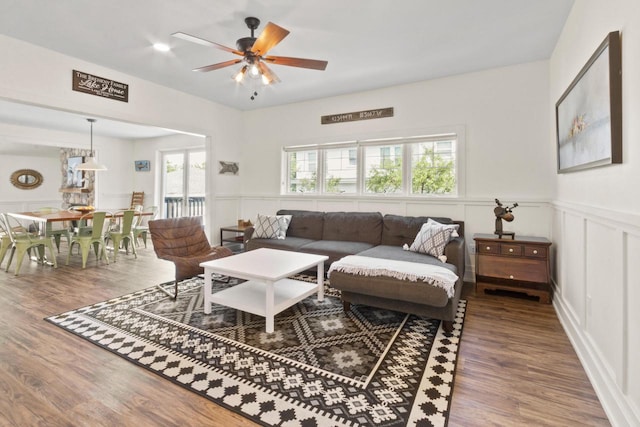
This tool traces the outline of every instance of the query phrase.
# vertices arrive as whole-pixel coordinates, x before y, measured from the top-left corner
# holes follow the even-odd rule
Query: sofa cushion
[[[423,224],[427,223],[430,218],[442,224],[454,224],[450,218],[438,217],[421,217],[403,216],[387,214],[383,217],[383,221],[381,241],[382,245],[398,246],[401,247],[405,244],[411,245]]]
[[[378,212],[326,212],[324,218],[324,222],[322,240],[334,241],[363,242],[372,245],[380,244],[380,240],[382,229],[382,214]]]
[[[291,215],[265,215],[257,214],[256,223],[254,227],[254,238],[265,238],[269,239],[271,238],[284,239],[291,220]]]
[[[311,242],[299,247],[298,251],[302,252],[328,256],[329,259],[325,264],[326,268],[333,262],[347,255],[354,255],[360,252],[364,251],[373,247],[371,244],[363,242],[337,241],[324,240],[320,240]]]
[[[287,236],[303,238],[314,240],[318,240],[322,239],[324,219],[324,213],[316,211],[296,210],[279,210],[276,215],[293,215],[287,231]]]
[[[396,260],[429,264],[438,265],[446,268],[457,274],[458,274],[456,266],[448,263],[444,263],[432,256],[409,251],[404,250],[398,246],[379,245],[358,253],[357,255]]]
[[[246,244],[246,250],[252,250],[262,248],[278,249],[282,250],[297,251],[306,244],[313,242],[314,240],[288,236],[283,239],[262,239],[264,238],[250,239]]]

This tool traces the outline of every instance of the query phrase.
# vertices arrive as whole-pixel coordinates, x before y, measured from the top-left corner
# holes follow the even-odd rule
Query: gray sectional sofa
[[[333,288],[340,289],[345,310],[349,310],[351,303],[369,305],[443,320],[445,330],[451,330],[462,288],[465,268],[464,222],[440,217],[416,217],[382,214],[378,212],[327,212],[296,210],[280,210],[275,215],[292,215],[285,239],[253,238],[254,227],[245,228],[244,240],[246,249],[269,248],[325,255],[329,257],[325,265],[326,270],[334,262],[348,255],[353,255],[444,266],[456,274],[459,278],[455,285],[454,295],[449,298],[443,289],[421,281],[400,280],[395,278],[382,276],[364,276],[337,271],[332,271],[330,281]],[[402,249],[404,244],[411,245],[421,227],[430,218],[442,224],[457,224],[459,237],[453,238],[445,247],[446,264],[432,256]]]

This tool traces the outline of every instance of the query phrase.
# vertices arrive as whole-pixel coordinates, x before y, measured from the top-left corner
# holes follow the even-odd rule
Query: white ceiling
[[[574,0],[411,0],[375,2],[368,0],[325,0],[316,2],[296,0],[191,0],[169,1],[145,0],[115,0],[88,2],[84,0],[0,0],[0,33],[241,110],[249,110],[368,90],[549,58]],[[174,38],[169,34],[180,31],[235,48],[235,40],[251,34],[244,22],[246,16],[257,16],[262,22],[256,33],[256,37],[269,20],[292,32],[268,53],[275,55],[328,60],[326,72],[275,65],[271,66],[282,82],[261,90],[253,102],[250,98],[253,88],[237,85],[230,77],[239,65],[205,73],[192,72],[193,68],[237,58],[228,52]],[[24,109],[0,104],[0,121],[28,123],[38,116],[47,121],[42,126],[62,125],[68,121],[77,121],[78,117],[34,115]],[[172,50],[168,53],[157,52],[151,47],[154,42],[168,43]],[[112,124],[103,122],[94,132],[106,132]]]

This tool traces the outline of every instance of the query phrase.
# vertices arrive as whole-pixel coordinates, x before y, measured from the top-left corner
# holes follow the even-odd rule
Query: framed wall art
[[[608,35],[560,98],[556,104],[556,127],[558,162],[558,173],[563,173],[611,164],[622,163],[622,105],[621,48],[619,31],[608,33]]]
[[[136,171],[150,171],[150,161],[148,160],[137,160],[135,161],[134,162],[134,166]]]
[[[224,175],[232,175],[237,176],[239,173],[239,163],[237,162],[225,161],[219,161],[219,174]]]
[[[84,162],[84,157],[78,156],[73,157],[69,157],[67,160],[67,187],[83,187],[84,171],[77,170],[77,166],[78,166]]]

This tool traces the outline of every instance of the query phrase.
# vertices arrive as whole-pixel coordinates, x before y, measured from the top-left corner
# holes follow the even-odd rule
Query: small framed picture
[[[76,187],[80,188],[83,187],[84,171],[80,171],[75,168],[84,162],[84,157],[79,156],[77,157],[69,157],[67,160],[67,187]]]
[[[148,160],[138,160],[134,161],[136,171],[150,171],[150,161]]]

